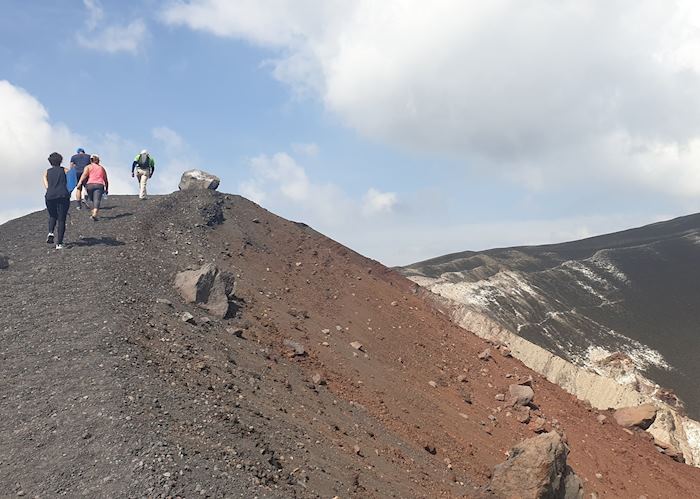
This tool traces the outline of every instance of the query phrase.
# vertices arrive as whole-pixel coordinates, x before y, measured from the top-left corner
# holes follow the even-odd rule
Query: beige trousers
[[[150,169],[145,169],[140,168],[136,167],[136,176],[139,183],[139,199],[145,199],[147,195],[147,191],[146,186],[147,182],[150,177]]]

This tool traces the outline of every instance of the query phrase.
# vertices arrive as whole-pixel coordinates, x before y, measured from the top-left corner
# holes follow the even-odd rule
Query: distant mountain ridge
[[[697,357],[700,347],[700,213],[637,228],[567,243],[494,249],[481,252],[468,251],[442,256],[404,267],[401,271],[408,277],[436,293],[487,315],[505,328],[567,360],[586,367],[615,351],[628,355],[648,378],[676,392],[685,402],[688,414],[696,419],[700,418],[700,392],[697,388],[700,372]]]

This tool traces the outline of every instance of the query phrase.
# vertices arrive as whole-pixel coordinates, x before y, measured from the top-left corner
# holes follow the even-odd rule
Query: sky
[[[687,0],[381,0],[63,0],[56,2],[1,0],[0,35],[0,223],[43,207],[41,176],[54,149],[69,158],[79,146],[100,156],[110,175],[112,195],[138,191],[130,175],[131,160],[143,147],[157,160],[152,193],[173,192],[184,169],[199,168],[222,177],[220,190],[243,195],[285,218],[305,223],[361,253],[389,265],[402,265],[452,252],[577,239],[700,211],[700,4]]]

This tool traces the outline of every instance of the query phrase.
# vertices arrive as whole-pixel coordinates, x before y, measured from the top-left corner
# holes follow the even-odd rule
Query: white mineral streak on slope
[[[573,329],[578,329],[572,324],[567,324],[567,316],[574,316],[593,325],[606,342],[617,345],[616,350],[624,353],[632,358],[640,369],[644,370],[652,366],[667,369],[672,368],[659,352],[637,341],[608,328],[579,313],[574,309],[562,310],[563,304],[549,299],[535,286],[529,283],[526,276],[516,271],[501,271],[486,279],[474,282],[455,282],[457,276],[464,278],[464,274],[453,272],[443,274],[440,278],[412,277],[415,282],[446,298],[459,303],[472,306],[488,315],[494,314],[499,302],[515,302],[512,312],[517,323],[517,332],[528,326],[535,326],[554,344],[563,351],[568,351],[571,360],[582,366],[591,367],[586,353],[579,353],[573,348],[566,348],[556,330],[545,325],[548,320],[562,323]],[[591,295],[601,302],[599,306],[613,306],[617,302],[609,300],[608,295],[619,290],[618,285],[629,285],[629,278],[613,264],[606,254],[606,250],[600,250],[588,259],[581,261],[567,261],[554,268],[542,272],[553,273],[561,272],[565,274],[568,281],[573,282],[587,294]],[[531,309],[528,300],[535,302],[548,310],[544,320],[534,324],[528,321],[521,311]],[[590,348],[598,345],[588,344],[577,348]],[[616,282],[612,282],[607,276],[611,276]],[[586,338],[580,338],[584,341],[592,341]]]
[[[581,400],[587,401],[595,408],[603,410],[640,405],[644,403],[652,403],[660,407],[666,416],[653,425],[652,434],[657,438],[673,445],[682,452],[687,464],[700,467],[700,423],[681,415],[673,408],[646,394],[637,391],[633,384],[621,384],[614,380],[573,364],[503,328],[487,316],[467,306],[452,302],[450,300],[437,298],[440,303],[446,307],[455,323],[485,339],[505,345],[509,348],[513,356],[525,365]]]

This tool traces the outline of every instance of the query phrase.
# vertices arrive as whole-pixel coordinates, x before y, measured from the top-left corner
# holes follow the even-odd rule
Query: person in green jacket
[[[136,177],[139,183],[139,199],[146,199],[147,195],[147,191],[146,186],[147,182],[152,176],[155,170],[155,160],[151,157],[146,149],[143,149],[136,157],[132,164],[132,177]]]

